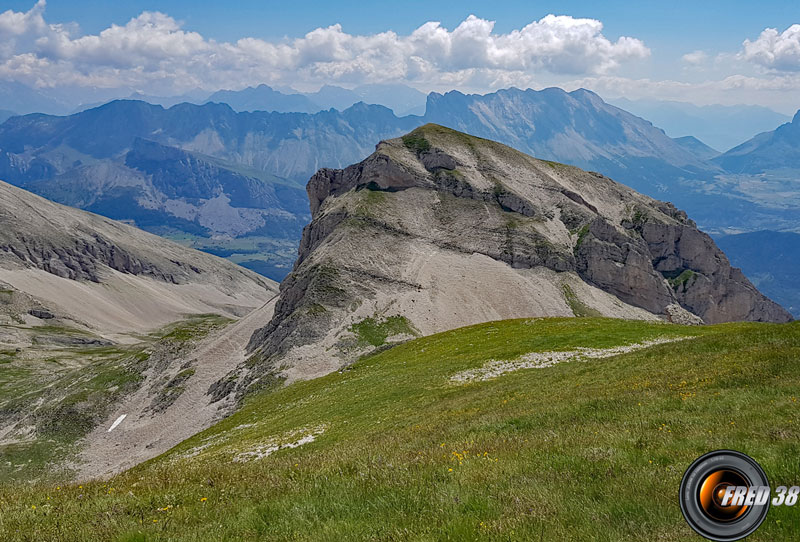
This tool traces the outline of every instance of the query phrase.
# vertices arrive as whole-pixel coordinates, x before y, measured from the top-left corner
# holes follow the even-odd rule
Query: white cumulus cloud
[[[685,54],[681,57],[682,61],[691,66],[699,66],[705,64],[709,58],[707,53],[701,50],[698,50]]]
[[[451,31],[437,22],[427,22],[406,36],[389,31],[368,35],[347,34],[339,24],[313,30],[300,38],[273,41],[245,37],[235,42],[219,42],[183,28],[181,23],[161,12],[144,12],[124,25],[112,25],[97,34],[80,35],[77,25],[49,24],[45,17],[45,0],[39,0],[28,12],[0,12],[0,77],[40,86],[77,85],[107,87],[123,86],[171,88],[176,91],[193,88],[235,88],[264,82],[304,86],[328,83],[352,84],[398,81],[424,86],[455,85],[478,81],[502,83],[531,80],[537,74],[603,75],[612,72],[623,63],[647,57],[651,52],[639,38],[621,37],[613,41],[603,34],[603,24],[598,20],[550,15],[505,34],[494,32],[494,22],[471,15]]]
[[[775,28],[766,28],[755,41],[745,40],[740,56],[745,59],[770,70],[793,72],[800,71],[800,24],[793,24],[781,33]]]

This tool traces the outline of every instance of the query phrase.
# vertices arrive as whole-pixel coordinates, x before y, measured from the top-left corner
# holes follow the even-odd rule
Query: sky
[[[135,91],[157,95],[176,95],[199,88],[205,90],[238,89],[263,83],[311,92],[325,83],[349,87],[367,83],[398,82],[427,91],[489,92],[511,86],[523,88],[589,88],[606,98],[669,99],[702,104],[759,104],[792,115],[800,105],[800,2],[779,0],[762,2],[706,1],[634,2],[608,1],[410,1],[387,3],[248,0],[217,2],[202,0],[149,1],[87,0],[0,0],[0,79],[46,89],[119,89],[120,96]]]

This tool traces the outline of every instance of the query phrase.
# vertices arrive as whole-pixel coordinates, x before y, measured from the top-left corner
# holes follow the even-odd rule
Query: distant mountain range
[[[787,169],[792,169],[800,171],[800,110],[791,120],[772,131],[759,134],[718,157],[714,161],[730,173],[751,173],[756,174],[774,170]]]
[[[290,112],[315,113],[325,108],[314,102],[306,96],[298,93],[285,94],[263,84],[256,87],[249,87],[240,91],[220,90],[210,95],[206,101],[212,103],[223,103],[228,105],[236,111],[256,111],[279,112],[283,113]]]
[[[424,116],[398,117],[385,107],[359,103],[343,111],[329,110],[312,114],[298,113],[236,112],[227,105],[211,103],[201,106],[185,103],[166,109],[135,101],[118,101],[68,117],[29,116],[14,118],[0,126],[0,174],[13,183],[34,183],[41,193],[56,193],[41,183],[56,176],[66,176],[74,184],[79,178],[91,177],[92,164],[79,155],[112,162],[142,172],[135,164],[135,156],[123,161],[120,157],[131,150],[137,137],[195,154],[198,160],[216,159],[215,167],[245,167],[254,172],[284,179],[299,188],[319,167],[342,167],[366,157],[377,141],[402,133],[429,121],[470,133],[496,140],[543,159],[559,161],[603,173],[649,195],[670,200],[685,207],[702,225],[725,227],[732,207],[738,210],[736,224],[741,224],[741,208],[748,206],[745,201],[705,193],[714,176],[722,172],[720,166],[704,160],[701,146],[688,147],[670,138],[648,122],[604,102],[599,96],[583,89],[567,93],[555,88],[541,91],[510,89],[486,95],[430,94]],[[297,209],[279,207],[292,213]],[[232,234],[228,229],[217,233]]]
[[[297,112],[314,113],[332,108],[342,111],[359,102],[386,106],[399,116],[424,114],[426,95],[415,88],[402,84],[377,84],[363,85],[350,89],[327,84],[314,92],[301,92],[289,87],[274,88],[264,84],[237,90],[224,89],[213,92],[195,89],[176,95],[155,95],[128,88],[114,89],[85,89],[61,88],[37,89],[17,82],[0,81],[0,108],[18,114],[41,113],[60,115],[74,114],[103,105],[111,101],[122,99],[145,101],[152,104],[168,107],[182,103],[189,103],[199,105],[209,102],[226,103],[237,111]],[[0,122],[5,119],[0,115]]]
[[[155,96],[136,91],[117,99],[138,100],[168,108],[181,103],[188,103],[198,105],[209,103],[222,103],[228,105],[237,112],[252,112],[256,111],[290,113],[315,113],[333,108],[342,111],[359,102],[377,105],[383,105],[399,116],[414,114],[423,115],[425,111],[426,95],[410,86],[399,84],[380,84],[364,85],[351,89],[330,85],[325,85],[315,92],[302,93],[289,87],[274,88],[264,84],[253,87],[248,87],[238,90],[220,90],[210,94],[199,89],[173,96]],[[43,105],[43,109],[24,107],[23,112],[44,112],[56,114],[76,113],[104,105],[109,100],[103,100],[71,107],[64,105],[53,106]]]
[[[40,91],[19,83],[8,81],[0,81],[0,103],[3,109],[16,114],[24,114],[37,112],[53,114],[63,114],[69,112],[71,108],[69,105]]]
[[[271,87],[265,84],[238,90],[220,90],[213,92],[196,89],[177,95],[154,95],[131,89],[85,89],[67,88],[37,89],[15,82],[0,82],[0,108],[19,113],[71,114],[102,105],[113,99],[140,100],[167,107],[186,102],[200,105],[209,101],[227,103],[236,111],[301,112],[312,113],[333,108],[341,111],[359,102],[386,106],[399,116],[425,114],[426,95],[418,90],[403,84],[381,84],[363,85],[350,89],[332,85],[324,85],[316,92],[301,92],[289,87]],[[779,125],[789,121],[790,117],[765,107],[748,105],[727,106],[717,105],[699,106],[684,102],[641,99],[635,100],[616,98],[606,102],[650,121],[671,137],[694,136],[717,151],[724,152],[762,132],[772,130]]]
[[[411,87],[399,84],[377,84],[360,86],[351,90],[336,86],[326,85],[316,92],[303,94],[287,88],[285,93],[264,84],[255,87],[248,87],[239,91],[223,90],[213,93],[205,102],[226,103],[237,111],[299,112],[314,113],[333,108],[341,111],[359,102],[386,106],[399,116],[412,114],[421,115],[425,113],[425,94]]]
[[[59,115],[66,115],[104,104],[111,100],[137,93],[129,88],[110,88],[65,86],[37,88],[13,81],[0,80],[0,108],[19,114],[40,113]]]
[[[647,119],[665,131],[670,137],[694,136],[718,151],[723,152],[751,138],[761,132],[773,130],[779,125],[788,121],[790,117],[763,106],[747,105],[724,106],[720,105],[698,106],[687,102],[651,100],[644,99],[634,100],[620,98],[607,101],[636,115]]]
[[[429,121],[501,142],[529,154],[599,172],[655,198],[671,201],[688,211],[701,227],[712,232],[791,229],[796,225],[800,201],[791,164],[798,148],[796,122],[759,136],[721,156],[697,137],[671,138],[652,123],[603,101],[598,95],[584,89],[568,92],[555,88],[540,91],[509,89],[485,95],[467,95],[457,92],[428,95],[425,115],[399,117],[386,107],[358,103],[341,111],[328,109],[314,113],[240,112],[225,104],[178,104],[168,109],[138,101],[117,101],[67,117],[32,115],[12,118],[0,126],[0,178],[55,200],[120,219],[226,257],[279,280],[290,268],[297,240],[309,214],[302,185],[321,167],[341,168],[367,157],[379,140],[395,137]],[[355,91],[325,86],[317,93],[292,97],[342,106],[354,98]],[[243,100],[263,96],[280,98],[293,95],[262,87],[234,94]]]
[[[138,137],[221,160],[217,165],[244,169],[290,180],[284,181],[299,187],[321,166],[344,166],[367,155],[379,140],[419,125],[422,119],[413,116],[398,118],[386,107],[359,103],[343,111],[323,111],[312,115],[299,113],[236,112],[225,104],[196,105],[185,103],[167,109],[139,101],[118,100],[68,117],[60,117],[36,114],[11,118],[0,127],[0,147],[4,155],[0,173],[15,183],[36,180],[88,165],[81,157],[100,159],[118,158],[129,151]]]
[[[539,158],[558,161],[601,172],[649,195],[672,192],[681,179],[710,178],[718,168],[703,161],[693,152],[670,138],[649,122],[604,102],[597,94],[583,89],[567,92],[559,88],[550,88],[539,91],[512,88],[485,95],[467,95],[454,91],[443,94],[431,93],[428,98],[425,120],[482,137],[493,139]]]
[[[117,101],[70,116],[60,117],[37,114],[15,117],[0,125],[0,178],[56,201],[134,223],[140,227],[226,257],[278,280],[289,271],[299,235],[308,218],[308,205],[303,182],[322,165],[344,166],[365,156],[381,138],[396,135],[419,124],[416,118],[397,119],[387,107],[359,104],[344,111],[326,111],[311,115],[296,113],[236,113],[228,105],[208,104],[200,106],[184,103],[169,109],[139,101]]]

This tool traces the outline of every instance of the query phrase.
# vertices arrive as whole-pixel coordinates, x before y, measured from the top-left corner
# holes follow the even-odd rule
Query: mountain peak
[[[392,332],[401,338],[418,333],[426,335],[470,324],[505,318],[586,315],[712,323],[736,320],[788,321],[791,316],[756,290],[688,216],[670,204],[651,199],[600,174],[537,159],[498,143],[430,122],[398,138],[385,140],[363,161],[343,169],[320,169],[307,185],[313,220],[305,230],[294,269],[284,282],[273,319],[249,343],[259,358],[273,366],[286,366],[289,379],[310,377],[332,371],[366,351],[353,332],[361,325],[390,325]]]
[[[358,118],[362,118],[369,123],[379,122],[397,118],[393,110],[383,105],[367,103],[363,101],[359,101],[342,111],[342,115],[348,118],[352,118],[355,114]]]
[[[604,104],[606,103],[601,96],[594,92],[590,90],[583,88],[579,88],[568,93],[571,97],[581,99],[585,99],[592,102],[599,102]]]
[[[103,104],[91,109],[89,109],[77,114],[85,113],[89,111],[113,111],[128,112],[141,111],[164,110],[164,108],[160,105],[155,105],[139,99],[116,99]]]
[[[583,88],[567,93],[562,88],[553,87],[540,90],[509,89],[485,95],[455,93],[429,94],[425,120],[502,142],[537,157],[604,172],[638,190],[648,193],[660,192],[667,176],[678,178],[692,172],[709,175],[719,169],[701,160],[648,122],[607,104],[596,94]],[[701,208],[683,190],[669,192],[668,197],[694,209]]]
[[[694,136],[685,136],[681,137],[673,138],[674,141],[694,154],[699,158],[705,160],[710,160],[720,155],[721,153]]]
[[[463,132],[435,123],[427,123],[408,133],[401,138],[405,143],[416,138],[422,138],[440,148],[446,148],[454,146],[466,146],[474,149],[474,144],[493,145],[505,147],[509,151],[515,153],[524,154],[500,143]]]
[[[714,160],[726,170],[733,173],[747,173],[758,174],[768,170],[795,169],[800,157],[800,109],[790,122],[785,123],[771,131],[758,134],[749,140],[729,150]]]

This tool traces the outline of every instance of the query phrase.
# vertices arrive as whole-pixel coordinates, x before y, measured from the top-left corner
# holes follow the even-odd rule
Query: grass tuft
[[[391,316],[386,318],[374,318],[370,317],[350,326],[348,329],[356,335],[359,345],[363,346],[370,345],[376,347],[384,345],[389,337],[400,335],[416,335],[411,325],[405,317],[401,316]]]

